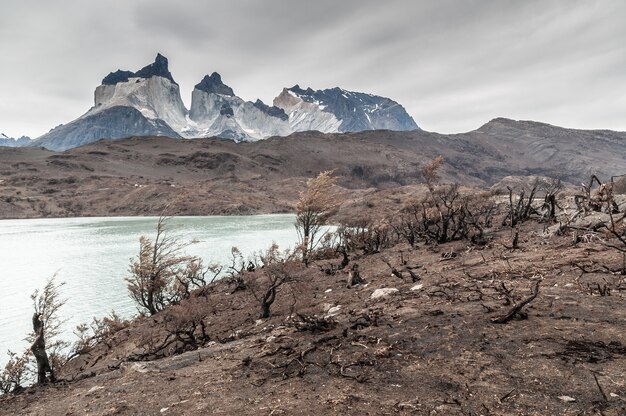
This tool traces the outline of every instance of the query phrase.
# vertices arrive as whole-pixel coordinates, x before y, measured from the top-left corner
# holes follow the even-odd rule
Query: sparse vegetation
[[[426,183],[428,191],[426,197],[414,199],[406,203],[399,213],[391,223],[397,237],[414,246],[419,242],[425,242],[429,244],[438,244],[458,240],[468,239],[477,244],[482,244],[486,243],[485,230],[491,227],[496,208],[490,192],[462,192],[458,184],[440,184],[438,172],[443,162],[443,157],[437,157],[422,168],[422,175]]]
[[[294,273],[298,267],[293,258],[293,254],[286,252],[281,253],[278,246],[274,243],[269,249],[260,255],[260,260],[264,266],[258,275],[250,275],[246,282],[246,286],[260,305],[261,311],[259,315],[259,319],[265,319],[270,317],[270,308],[275,301],[277,294],[283,285],[292,282]]]
[[[207,285],[207,274],[211,273],[214,280],[222,269],[217,266],[205,267],[199,257],[183,255],[182,250],[194,242],[184,243],[169,235],[166,230],[166,217],[160,217],[157,223],[155,240],[153,241],[143,235],[140,239],[140,251],[138,257],[132,261],[130,268],[130,277],[127,278],[129,294],[136,303],[140,312],[153,315],[162,310],[169,304],[176,304],[182,300],[188,298],[192,290]]]
[[[332,171],[326,171],[320,173],[317,177],[308,180],[306,190],[301,192],[299,199],[296,205],[296,229],[298,233],[303,262],[306,266],[309,261],[309,253],[315,249],[323,235],[320,234],[322,228],[339,207],[339,200],[334,192],[333,188],[337,180]]]
[[[132,263],[139,276],[166,277],[157,312],[126,323],[114,315],[79,328],[80,338],[60,376],[67,380],[79,380],[81,391],[104,388],[107,394],[85,394],[83,400],[104,405],[124,383],[143,381],[141,396],[124,386],[124,404],[154,414],[165,408],[183,412],[209,411],[216,401],[203,395],[217,385],[230,391],[217,402],[230,411],[269,409],[267,401],[252,402],[249,397],[270,397],[281,382],[280,402],[271,402],[278,413],[319,408],[321,412],[367,412],[460,414],[561,413],[568,406],[558,396],[576,397],[577,413],[621,414],[622,400],[609,393],[622,394],[625,346],[619,334],[622,313],[619,307],[625,289],[623,275],[612,263],[626,248],[623,202],[603,200],[600,211],[571,210],[556,188],[537,188],[520,204],[501,201],[494,195],[438,182],[442,159],[434,159],[421,172],[430,182],[415,195],[406,195],[385,215],[352,216],[333,233],[317,234],[318,245],[307,245],[305,268],[298,253],[283,252],[275,245],[247,260],[236,247],[227,266],[209,269],[180,252],[181,244],[167,235],[164,225],[158,227],[155,242],[143,239],[141,255]],[[24,381],[18,370],[24,367],[18,355],[12,355],[8,370],[0,376],[1,391],[19,390]],[[194,391],[193,400],[163,394],[164,385],[181,392]],[[372,394],[385,398],[372,407],[371,401],[361,399]],[[506,243],[513,229],[516,237],[512,247]],[[225,272],[222,281],[214,278],[221,269]],[[511,211],[518,222],[510,229]],[[342,391],[354,391],[354,397],[342,395]],[[484,368],[489,368],[488,382],[484,378]],[[581,334],[581,324],[591,330]],[[577,232],[573,241],[566,233]],[[533,395],[515,393],[529,390]]]
[[[69,346],[69,342],[59,339],[60,328],[63,323],[58,314],[60,308],[65,304],[65,300],[61,298],[60,289],[65,283],[57,283],[54,276],[48,279],[42,290],[37,290],[31,295],[34,311],[32,318],[33,331],[26,337],[26,341],[30,343],[30,348],[20,354],[11,351],[7,352],[8,360],[4,368],[0,373],[0,392],[5,394],[11,392],[19,391],[23,386],[23,384],[35,382],[42,384],[56,381],[56,374],[58,370],[67,360],[64,350]]]
[[[19,391],[28,380],[31,370],[29,366],[30,362],[30,351],[27,351],[21,354],[18,354],[8,350],[8,361],[4,368],[0,373],[0,393],[5,394]]]
[[[36,361],[36,367],[37,383],[42,384],[56,381],[56,372],[65,361],[63,350],[69,345],[67,341],[59,339],[60,329],[63,322],[58,315],[59,309],[65,304],[65,300],[61,298],[60,289],[65,283],[57,283],[54,277],[47,281],[42,291],[36,290],[31,296],[34,308],[34,313],[32,319],[33,331],[27,338],[31,345],[30,349]]]
[[[98,345],[104,343],[108,343],[111,336],[130,325],[130,321],[123,319],[113,311],[109,315],[102,318],[93,317],[91,324],[82,324],[78,325],[74,332],[78,339],[72,346],[70,353],[68,355],[68,360],[82,354],[87,354],[91,351]]]

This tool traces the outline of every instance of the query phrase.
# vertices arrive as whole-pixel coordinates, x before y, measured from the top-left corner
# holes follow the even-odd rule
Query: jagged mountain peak
[[[298,83],[292,87],[291,88],[287,88],[287,90],[295,93],[299,95],[313,95],[316,91],[309,87],[306,90],[301,88]]]
[[[232,88],[224,84],[220,74],[214,71],[210,76],[206,75],[202,80],[202,81],[195,86],[196,89],[209,93],[214,93],[229,96],[236,96]]]
[[[168,66],[168,59],[159,53],[152,63],[135,72],[127,70],[119,70],[109,73],[95,90],[93,107],[75,121],[58,127],[33,142],[34,146],[40,144],[52,149],[64,149],[90,143],[103,138],[119,138],[131,136],[164,134],[177,137],[192,138],[216,136],[230,138],[237,141],[258,140],[274,136],[285,136],[295,132],[315,130],[326,133],[348,132],[378,129],[397,130],[411,130],[419,128],[401,105],[390,99],[373,95],[348,91],[338,87],[322,90],[315,90],[309,87],[302,88],[297,84],[290,88],[284,88],[269,106],[260,100],[247,101],[237,96],[232,88],[224,83],[220,74],[216,72],[205,75],[192,91],[191,107],[187,109],[181,98],[179,85],[175,82]]]
[[[273,117],[276,117],[284,121],[288,120],[289,116],[285,112],[283,109],[275,106],[270,106],[266,104],[261,100],[257,99],[252,105],[267,114]]]
[[[154,76],[159,76],[168,79],[173,83],[176,84],[170,71],[168,65],[168,59],[164,56],[158,53],[153,63],[146,66],[136,72],[125,70],[119,70],[109,73],[102,81],[102,85],[114,85],[122,82],[126,82],[131,78],[150,78]]]

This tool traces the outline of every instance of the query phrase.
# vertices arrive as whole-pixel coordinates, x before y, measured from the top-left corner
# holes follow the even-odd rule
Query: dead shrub
[[[194,242],[183,243],[168,235],[166,231],[166,217],[160,217],[157,224],[154,242],[143,235],[140,239],[140,252],[137,258],[131,263],[130,270],[131,275],[127,278],[129,294],[136,303],[140,313],[153,315],[162,310],[169,304],[175,304],[189,297],[192,291],[208,284],[207,275],[212,275],[212,282],[222,270],[218,266],[212,265],[205,267],[200,257],[181,255],[182,250]]]
[[[379,252],[383,249],[392,246],[396,241],[393,234],[393,227],[386,219],[376,220],[369,218],[363,218],[344,223],[337,229],[337,234],[339,238],[340,246],[350,253],[361,251],[365,254],[374,254]]]
[[[246,286],[260,305],[261,311],[259,315],[259,319],[264,319],[269,318],[271,305],[275,302],[277,294],[283,285],[293,282],[294,277],[300,267],[300,263],[294,260],[294,254],[287,251],[281,253],[275,242],[269,249],[260,255],[260,259],[263,265],[262,269],[258,273],[252,274],[246,277]]]
[[[204,344],[209,341],[206,319],[211,311],[198,297],[175,305],[171,305],[161,313],[162,328],[146,327],[140,335],[142,350],[127,357],[129,361],[153,360],[197,349]]]
[[[91,324],[84,323],[77,326],[74,332],[78,339],[73,345],[70,353],[68,356],[68,360],[80,355],[87,354],[93,350],[97,345],[102,344],[106,345],[110,347],[109,342],[110,338],[116,333],[126,328],[130,325],[130,321],[122,319],[113,310],[109,315],[100,319],[93,317]]]
[[[29,364],[31,359],[30,351],[26,351],[22,354],[18,354],[11,351],[7,352],[9,359],[3,370],[0,373],[0,393],[5,394],[18,391],[22,388],[24,383],[28,382],[32,377],[33,371]]]
[[[490,193],[470,194],[462,194],[457,184],[434,186],[427,197],[407,203],[397,216],[393,224],[394,230],[398,236],[412,246],[421,241],[428,243],[443,243],[457,240],[468,239],[477,244],[485,244],[485,230],[491,227],[496,208]]]

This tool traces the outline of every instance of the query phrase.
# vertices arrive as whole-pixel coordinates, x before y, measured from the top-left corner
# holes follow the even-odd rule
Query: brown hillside
[[[117,141],[105,141],[59,153],[33,148],[0,148],[0,218],[12,218],[160,214],[167,205],[171,214],[188,215],[268,213],[290,211],[305,180],[324,170],[335,169],[345,190],[345,199],[356,198],[375,189],[387,189],[421,182],[418,171],[424,163],[438,155],[444,155],[443,179],[471,186],[489,187],[506,176],[542,175],[577,184],[596,172],[603,180],[626,172],[626,134],[618,132],[571,130],[538,123],[497,119],[473,132],[455,135],[444,135],[422,131],[408,132],[375,131],[344,134],[299,133],[285,138],[273,138],[251,143],[236,144],[232,141],[216,139],[177,140],[164,138],[134,138]]]

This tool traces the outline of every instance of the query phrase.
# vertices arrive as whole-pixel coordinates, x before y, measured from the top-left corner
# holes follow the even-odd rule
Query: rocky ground
[[[259,304],[248,290],[235,291],[226,281],[219,281],[185,304],[205,311],[209,341],[194,350],[163,358],[137,361],[138,354],[162,334],[176,317],[166,310],[150,318],[139,319],[63,369],[64,381],[0,398],[0,415],[186,415],[211,414],[272,415],[286,414],[444,415],[626,415],[626,348],[624,294],[626,287],[622,254],[605,246],[597,236],[580,234],[575,243],[570,232],[561,236],[546,232],[546,225],[530,221],[520,228],[520,249],[511,250],[512,230],[497,226],[487,246],[475,246],[462,241],[433,246],[399,244],[372,255],[354,254],[350,261],[358,264],[365,283],[347,288],[345,271],[334,271],[341,258],[325,258],[292,270],[294,281],[280,289],[270,319],[258,320]],[[535,283],[540,282],[538,296],[510,321],[499,324],[492,321],[507,314],[520,300],[528,298]],[[298,315],[319,319],[309,326]],[[387,263],[398,270],[403,278],[393,276]],[[263,269],[246,274],[253,280]],[[407,268],[417,275],[412,280]]]

